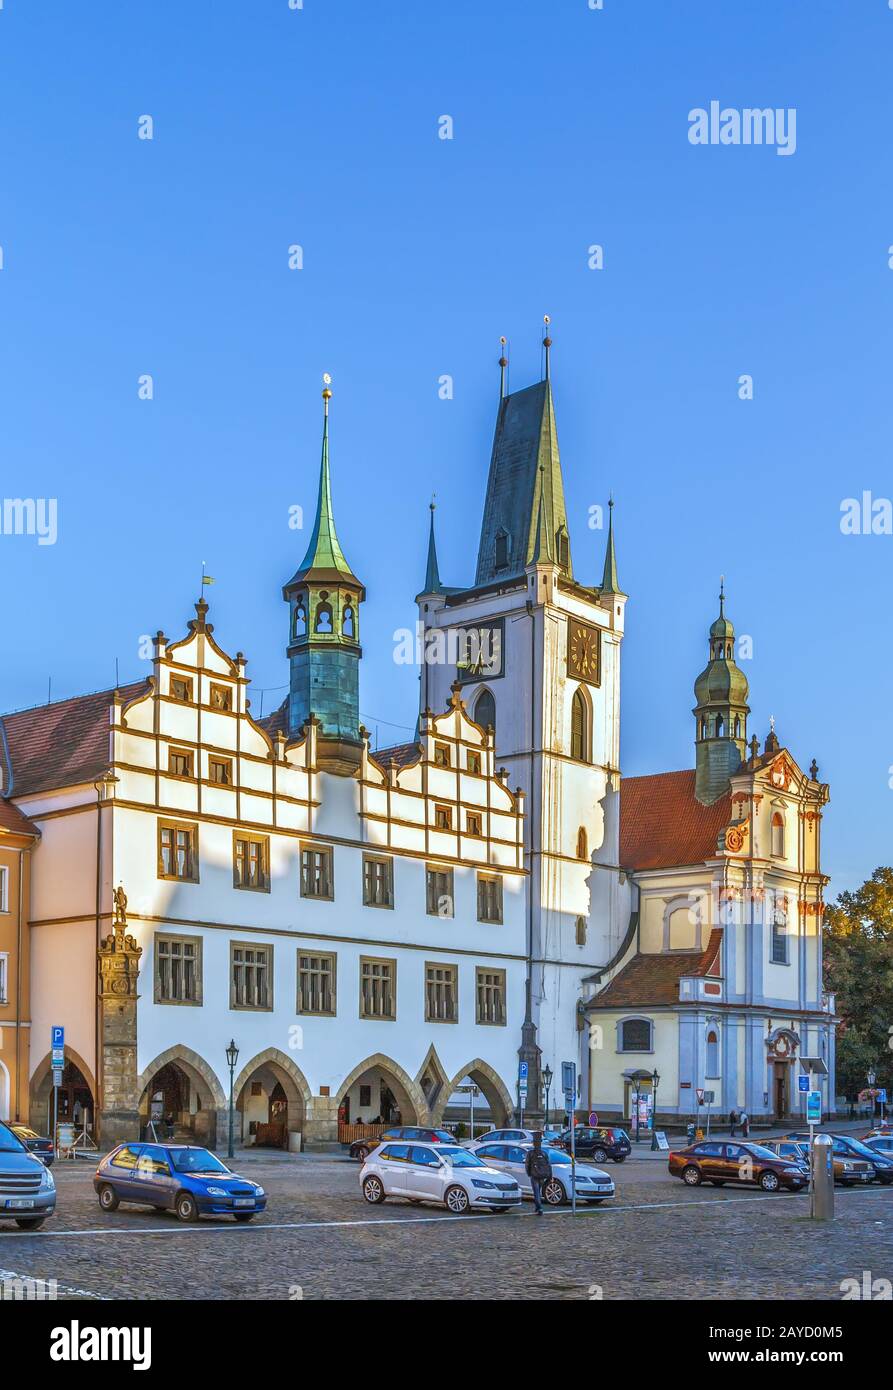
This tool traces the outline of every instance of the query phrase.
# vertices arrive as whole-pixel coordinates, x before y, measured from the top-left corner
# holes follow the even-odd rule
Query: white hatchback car
[[[359,1181],[366,1202],[377,1204],[389,1197],[403,1198],[411,1202],[428,1202],[442,1204],[453,1214],[462,1214],[473,1208],[484,1208],[496,1213],[520,1207],[522,1194],[517,1180],[491,1167],[459,1145],[388,1142],[372,1152],[361,1169]]]
[[[516,1179],[524,1197],[532,1197],[532,1186],[525,1167],[526,1154],[534,1147],[529,1143],[480,1142],[472,1145],[469,1151],[493,1168]],[[575,1175],[574,1186],[578,1202],[598,1203],[615,1196],[615,1184],[608,1173],[590,1163],[577,1161],[573,1166]],[[571,1201],[571,1156],[568,1152],[544,1145],[544,1151],[551,1162],[552,1176],[543,1186],[543,1200],[549,1205],[558,1206]]]

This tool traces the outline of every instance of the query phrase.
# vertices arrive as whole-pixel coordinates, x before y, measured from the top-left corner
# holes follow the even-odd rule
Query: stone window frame
[[[632,1013],[617,1019],[615,1023],[616,1037],[616,1052],[621,1055],[653,1055],[655,1051],[655,1024],[653,1019],[640,1013]],[[647,1025],[649,1032],[649,1046],[645,1048],[630,1048],[623,1046],[624,1038],[624,1026],[631,1022],[641,1022]]]
[[[483,966],[476,966],[475,971],[475,1021],[477,1025],[482,1026],[503,1027],[507,1026],[508,1011],[507,1006],[507,973],[504,968]],[[484,1018],[481,1006],[481,992],[482,984],[489,989],[496,987],[499,992],[498,996],[500,1001],[502,1018]],[[482,975],[498,977],[496,981],[488,983],[482,981]]]
[[[300,897],[316,901],[333,901],[335,896],[334,889],[334,846],[317,841],[301,840],[299,850],[299,879]],[[327,877],[327,883],[328,891],[319,893],[305,891],[305,871],[304,856],[309,853],[323,855],[328,860]]]
[[[159,816],[157,824],[157,878],[167,881],[198,884],[200,880],[199,855],[199,825],[195,822]],[[188,831],[190,836],[190,856],[191,874],[184,876],[178,874],[165,872],[162,848],[162,837],[164,829],[176,832]]]
[[[0,913],[7,914],[10,912],[9,901],[9,886],[10,880],[9,865],[3,863],[0,867]]]
[[[270,893],[271,889],[270,856],[270,835],[233,829],[233,887],[239,891]],[[238,866],[239,859],[238,850],[239,840],[254,844],[260,844],[262,848],[262,881],[259,885],[240,881]]]
[[[359,1016],[360,1020],[381,1022],[397,1020],[397,958],[360,955],[359,960],[358,980],[359,986]],[[366,1012],[364,1006],[364,971],[366,966],[386,966],[390,968],[390,988],[392,1007],[392,1013]]]
[[[265,1013],[274,1011],[274,966],[275,956],[273,943],[248,941],[230,939],[229,967],[230,1001],[230,1010],[244,1012]],[[262,1004],[238,1003],[236,996],[236,968],[235,954],[236,950],[264,951],[267,957],[266,966],[268,1003]]]
[[[453,866],[444,866],[434,862],[427,862],[425,868],[425,886],[426,914],[431,915],[443,920],[455,918],[455,875]],[[448,891],[444,894],[436,894],[438,904],[443,897],[447,897],[451,904],[451,911],[447,914],[440,912],[436,907],[432,907],[431,879],[435,875],[445,877],[448,881]]]
[[[192,677],[174,671],[170,674],[168,686],[168,698],[179,704],[194,704],[194,686]],[[185,696],[180,696],[173,693],[174,682],[183,685],[186,690]]]
[[[208,707],[216,712],[233,712],[233,692],[231,686],[212,681],[209,685]],[[224,702],[219,704],[215,703],[216,697],[222,697]]]
[[[663,899],[664,906],[662,925],[662,949],[665,953],[680,954],[688,954],[701,949],[704,923],[704,904],[710,904],[706,894],[700,895],[690,890]],[[670,946],[670,920],[674,913],[684,906],[690,913],[693,908],[697,909],[697,922],[695,926],[694,944],[690,946]]]
[[[438,767],[448,769],[452,766],[452,761],[451,748],[449,743],[441,740],[434,741],[433,756],[433,764]]]
[[[232,757],[216,754],[208,754],[208,782],[211,786],[235,789],[234,768],[234,761]],[[223,780],[212,777],[212,768],[216,765],[225,768],[227,775]]]
[[[337,953],[298,947],[296,951],[296,1012],[297,1016],[318,1017],[337,1017]],[[301,982],[301,960],[302,956],[314,961],[327,961],[331,964],[328,973],[330,989],[331,1008],[327,1010],[302,1007]],[[305,974],[322,974],[314,967],[310,967]]]
[[[424,966],[424,1015],[426,1023],[441,1024],[459,1024],[459,976],[458,965],[452,962],[434,961],[426,960]],[[429,971],[437,971],[450,972],[452,988],[453,1010],[451,1016],[441,1017],[431,1012],[430,1003],[429,986],[448,986],[448,980],[429,980]]]
[[[177,1007],[201,1007],[203,1003],[203,937],[169,931],[155,931],[153,938],[153,1002],[159,1005]],[[162,942],[168,942],[194,946],[195,999],[175,999],[163,997],[161,993],[160,946]]]
[[[504,898],[503,879],[501,874],[478,872],[476,876],[477,902],[477,920],[488,925],[500,925],[504,923]],[[481,916],[482,898],[481,887],[483,883],[495,884],[498,889],[498,916]]]
[[[392,856],[369,853],[364,853],[362,857],[362,895],[363,905],[378,909],[393,910],[395,905],[394,874],[394,860]],[[371,863],[386,865],[386,890],[385,901],[378,902],[369,896],[368,889],[367,866]]]
[[[4,1005],[8,1004],[9,967],[9,951],[0,951],[0,1005]]]
[[[175,745],[168,745],[168,766],[166,775],[177,780],[195,781],[195,751]],[[184,772],[173,771],[173,758],[185,758],[188,771]]]

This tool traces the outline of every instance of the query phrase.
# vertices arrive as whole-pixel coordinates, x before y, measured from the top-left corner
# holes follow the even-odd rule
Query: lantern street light
[[[543,1068],[542,1075],[542,1079],[545,1090],[546,1105],[545,1106],[545,1121],[548,1125],[549,1116],[551,1086],[553,1078],[553,1074],[552,1069],[547,1065]]]
[[[225,1053],[230,1074],[229,1109],[228,1140],[227,1157],[231,1159],[234,1157],[234,1074],[240,1050],[232,1039]]]
[[[652,1074],[652,1116],[651,1120],[652,1136],[651,1149],[656,1151],[659,1147],[657,1140],[656,1126],[657,1106],[657,1095],[660,1077],[656,1067]]]

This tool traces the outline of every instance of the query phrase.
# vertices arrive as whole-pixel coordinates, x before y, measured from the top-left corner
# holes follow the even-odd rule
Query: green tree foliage
[[[867,1071],[875,1070],[878,1085],[893,1088],[893,900],[893,867],[879,867],[857,891],[841,893],[835,905],[827,907],[824,922],[824,959],[825,987],[836,994],[836,1009],[841,1019],[837,1048],[837,1091],[852,1100],[867,1084]]]

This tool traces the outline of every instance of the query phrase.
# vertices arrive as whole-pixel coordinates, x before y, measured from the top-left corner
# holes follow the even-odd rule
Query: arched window
[[[784,816],[777,811],[772,814],[771,825],[771,855],[777,857],[783,857],[785,853],[785,829]]]
[[[510,539],[508,533],[501,527],[495,537],[494,560],[494,567],[497,571],[507,568],[509,564],[510,550]]]
[[[701,739],[707,739],[707,722],[706,717],[702,716],[700,725],[700,729]]]
[[[734,723],[734,737],[738,740],[741,736],[741,721],[740,716],[736,716]]]
[[[494,697],[489,690],[483,689],[477,696],[474,706],[474,721],[484,728],[491,728],[495,734],[496,717]]]
[[[716,721],[716,737],[719,738],[723,737],[724,733],[724,721],[721,715],[718,715]]]
[[[641,1018],[633,1018],[622,1021],[619,1025],[618,1051],[623,1052],[652,1052],[652,1024],[649,1019]]]
[[[716,1080],[719,1076],[719,1044],[717,1032],[712,1028],[708,1033],[706,1043],[706,1078]]]
[[[303,597],[299,597],[296,603],[293,614],[293,622],[292,635],[295,639],[306,634],[307,619],[306,608]]]
[[[577,858],[581,860],[589,860],[588,845],[588,840],[586,828],[581,826],[578,831],[577,840]]]
[[[353,638],[355,634],[354,615],[354,609],[352,604],[348,602],[343,609],[342,618],[342,634],[346,637]]]
[[[571,757],[579,761],[588,762],[590,758],[589,712],[587,700],[581,688],[577,688],[572,699],[571,714],[571,743],[570,747]]]
[[[330,633],[334,632],[333,623],[333,613],[331,605],[328,601],[328,591],[320,591],[320,600],[317,604],[315,614],[314,631],[320,633]]]
[[[587,925],[585,916],[577,916],[576,921],[576,944],[583,947],[586,943],[587,933]]]

